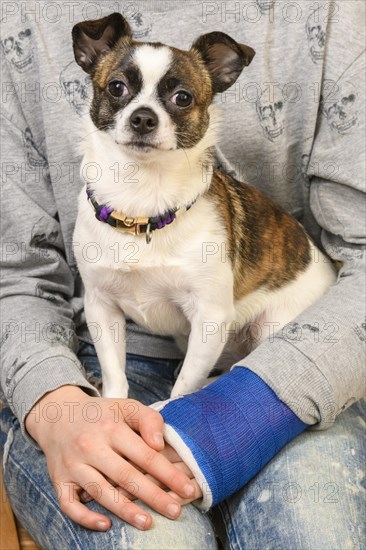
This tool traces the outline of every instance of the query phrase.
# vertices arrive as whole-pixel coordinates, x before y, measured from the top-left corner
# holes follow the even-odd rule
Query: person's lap
[[[84,550],[130,549],[134,548],[159,550],[177,548],[215,549],[216,541],[212,526],[207,516],[192,505],[186,506],[178,520],[172,521],[151,510],[153,518],[153,527],[145,532],[138,530],[111,513],[107,512],[112,521],[112,527],[105,533],[88,530],[76,524],[60,511],[56,494],[48,475],[44,455],[33,447],[22,435],[18,421],[7,407],[1,412],[3,459],[3,477],[9,500],[15,513],[29,533],[42,548],[53,550],[66,550],[70,548]],[[128,356],[127,368],[130,388],[129,396],[147,404],[166,399],[169,395],[174,383],[174,372],[178,365],[178,361],[150,360],[136,356]],[[81,344],[79,348],[79,359],[84,365],[88,380],[97,387],[101,385],[100,366],[93,346]],[[86,504],[89,508],[105,513],[104,509],[95,500]],[[68,490],[67,486],[59,489]]]
[[[234,550],[284,550],[328,550],[365,549],[366,534],[365,527],[366,496],[364,471],[366,454],[365,443],[365,425],[366,409],[364,401],[359,401],[343,413],[328,431],[306,431],[288,445],[243,489],[214,509],[213,518],[225,547]]]
[[[103,548],[180,549],[214,549],[216,545],[213,524],[225,548],[245,550],[286,548],[311,550],[363,548],[364,535],[361,531],[364,518],[365,489],[361,486],[365,454],[363,444],[365,408],[363,403],[357,403],[340,416],[330,430],[323,432],[307,431],[280,452],[246,487],[218,506],[208,515],[202,513],[192,505],[184,506],[180,519],[173,521],[153,512],[153,528],[145,532],[138,531],[110,513],[112,528],[106,533],[94,532],[77,525],[60,512],[56,495],[48,476],[44,456],[23,438],[17,421],[8,408],[2,410],[3,474],[10,502],[21,522],[42,548],[61,550],[68,548],[93,549]],[[129,356],[127,370],[130,387],[130,397],[147,404],[166,399],[169,395],[175,379],[178,362]],[[85,367],[89,380],[96,385],[100,384],[100,367],[93,346],[81,344],[79,357]],[[86,506],[101,511],[101,506],[93,500]]]

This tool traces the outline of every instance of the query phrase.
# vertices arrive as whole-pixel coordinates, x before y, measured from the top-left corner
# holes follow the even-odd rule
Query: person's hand
[[[116,515],[139,529],[148,529],[152,523],[151,515],[131,501],[136,497],[164,516],[175,520],[182,511],[177,499],[196,498],[196,488],[190,477],[184,469],[159,452],[164,448],[162,416],[157,412],[132,399],[108,399],[91,397],[75,386],[64,386],[47,394],[35,405],[26,418],[26,430],[37,442],[46,456],[48,470],[59,500],[62,511],[77,523],[87,528],[106,531],[111,525],[110,519],[106,516],[88,509],[79,497],[86,493]],[[146,472],[172,491],[171,496],[140,471]]]

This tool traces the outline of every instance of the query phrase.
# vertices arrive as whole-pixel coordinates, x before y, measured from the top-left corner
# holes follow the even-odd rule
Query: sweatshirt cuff
[[[280,449],[308,427],[285,405],[262,379],[245,367],[237,367],[203,389],[169,402],[160,411],[166,424],[165,437],[168,443],[173,446],[195,476],[204,496],[195,503],[199,508],[206,510],[228,497],[240,489],[262,469]]]
[[[27,415],[37,402],[40,399],[47,393],[56,389],[64,385],[74,385],[79,387],[90,395],[99,396],[99,393],[94,386],[87,381],[83,372],[83,367],[77,360],[60,353],[51,357],[39,358],[41,360],[32,366],[22,378],[18,380],[11,394],[7,396],[7,403],[17,417],[20,423],[22,432],[24,436],[31,444],[39,449],[38,445],[25,429],[25,419]]]

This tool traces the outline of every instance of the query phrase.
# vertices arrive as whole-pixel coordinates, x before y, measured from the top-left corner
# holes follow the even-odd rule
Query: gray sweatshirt
[[[161,1],[117,2],[24,2],[3,4],[1,27],[2,73],[2,119],[1,130],[2,157],[1,238],[1,386],[3,397],[23,424],[27,413],[42,395],[65,384],[77,384],[93,395],[99,395],[88,381],[76,355],[79,339],[90,342],[99,334],[87,331],[83,309],[83,287],[70,246],[77,212],[77,197],[83,184],[79,171],[78,143],[91,92],[90,80],[74,61],[71,39],[71,26],[84,19],[96,19],[118,10],[128,19],[136,39],[162,42],[185,49],[201,34],[219,29],[255,49],[257,55],[233,87],[216,99],[224,112],[218,153],[222,167],[271,196],[302,222],[313,239],[332,259],[344,262],[336,283],[324,297],[274,336],[269,330],[268,339],[241,363],[259,375],[304,422],[324,429],[332,424],[338,413],[363,396],[365,385],[365,228],[366,212],[364,196],[365,164],[365,122],[364,83],[365,67],[363,26],[365,3],[360,1],[304,1],[254,0],[241,2]],[[148,334],[129,322],[127,340],[127,351],[152,357],[181,358],[173,341]]]

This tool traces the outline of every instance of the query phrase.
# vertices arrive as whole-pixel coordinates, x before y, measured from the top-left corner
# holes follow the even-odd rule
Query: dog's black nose
[[[133,112],[130,118],[130,125],[133,130],[140,135],[145,135],[153,131],[157,127],[158,123],[158,118],[156,114],[149,108],[143,107],[145,108],[140,108]]]

